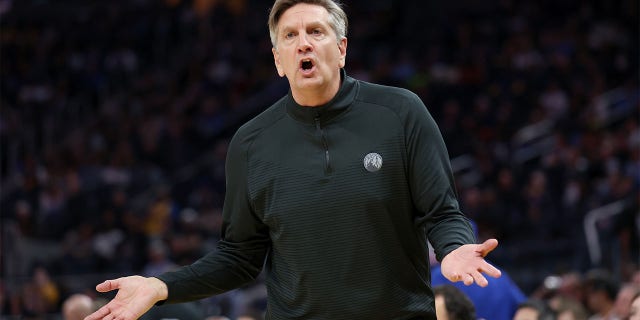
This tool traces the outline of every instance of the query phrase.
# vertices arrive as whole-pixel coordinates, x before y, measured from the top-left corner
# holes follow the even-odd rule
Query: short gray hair
[[[332,0],[276,0],[270,10],[268,24],[271,42],[274,48],[276,47],[277,35],[277,25],[283,13],[290,8],[300,3],[304,3],[321,6],[327,10],[329,14],[329,23],[334,31],[338,40],[346,38],[348,25],[348,20],[340,2]]]

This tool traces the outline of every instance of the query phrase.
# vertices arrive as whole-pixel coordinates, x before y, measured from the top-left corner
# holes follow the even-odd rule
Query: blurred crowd
[[[191,262],[214,248],[219,237],[224,189],[224,165],[227,143],[238,126],[286,93],[288,84],[275,73],[266,23],[271,0],[163,0],[101,1],[0,0],[0,186],[1,244],[0,314],[21,319],[61,319],[64,301],[79,293],[100,300],[93,287],[105,278],[133,273],[154,275]],[[600,287],[614,301],[627,288],[638,289],[640,254],[640,118],[638,1],[628,0],[588,2],[574,0],[416,1],[345,1],[350,21],[346,73],[357,79],[407,88],[419,94],[440,126],[451,156],[463,211],[478,224],[479,238],[497,237],[501,245],[488,258],[509,275],[524,294],[558,309],[566,295],[589,317],[603,313],[587,294]],[[257,318],[264,307],[264,288],[258,283],[191,305],[203,315],[234,318],[245,314]],[[607,279],[606,285],[593,285],[594,272]],[[564,288],[570,284],[575,291],[565,294]]]

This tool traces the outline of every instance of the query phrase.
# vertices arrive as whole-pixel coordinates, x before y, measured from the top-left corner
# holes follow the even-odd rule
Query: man
[[[100,292],[119,290],[113,301],[87,319],[135,319],[156,303],[173,303],[194,300],[231,290],[254,280],[264,266],[268,291],[267,319],[435,319],[433,294],[429,284],[428,238],[434,246],[444,274],[451,280],[488,285],[483,273],[497,278],[501,273],[482,258],[498,245],[495,239],[476,245],[470,227],[457,202],[447,152],[437,126],[418,97],[409,91],[361,82],[347,76],[344,69],[347,46],[347,18],[339,5],[329,0],[277,0],[271,10],[268,23],[278,75],[287,77],[291,88],[287,95],[239,129],[230,143],[226,164],[227,189],[223,212],[223,234],[217,249],[193,264],[155,278],[134,276],[105,281],[96,287]]]
[[[433,287],[434,291],[436,312],[438,320],[476,320],[476,315],[474,306],[470,299],[459,289],[452,285],[446,284]]]

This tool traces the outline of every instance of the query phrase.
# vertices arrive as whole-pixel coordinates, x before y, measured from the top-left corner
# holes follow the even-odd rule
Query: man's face
[[[279,75],[287,77],[296,100],[302,96],[316,96],[325,92],[330,92],[332,98],[340,84],[340,68],[344,67],[346,54],[347,40],[343,39],[338,40],[334,31],[329,23],[329,15],[326,9],[320,6],[301,3],[294,6],[285,11],[280,18],[277,27],[276,47],[272,49],[277,70]],[[319,100],[319,104],[327,102]]]

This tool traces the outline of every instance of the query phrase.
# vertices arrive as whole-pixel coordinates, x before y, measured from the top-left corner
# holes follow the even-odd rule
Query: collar
[[[329,102],[323,105],[314,107],[307,107],[299,105],[293,98],[290,89],[286,99],[286,109],[288,114],[296,120],[307,123],[314,123],[315,119],[319,118],[323,122],[330,120],[348,109],[355,98],[357,91],[356,80],[347,76],[345,70],[341,69],[340,73],[342,82],[338,92]]]

